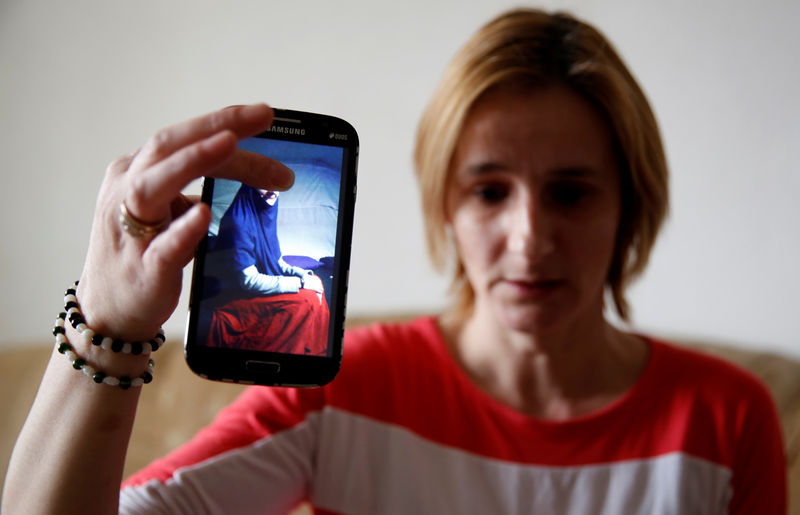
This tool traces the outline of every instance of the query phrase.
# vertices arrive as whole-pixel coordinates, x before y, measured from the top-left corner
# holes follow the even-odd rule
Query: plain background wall
[[[158,128],[225,105],[256,101],[337,115],[350,121],[359,131],[362,145],[349,303],[351,315],[438,310],[445,302],[446,279],[436,276],[428,265],[411,162],[412,143],[417,119],[447,61],[478,26],[503,9],[519,3],[490,0],[377,2],[369,1],[236,2],[78,0],[74,1],[3,0],[0,5],[0,152],[2,158],[0,344],[50,344],[50,326],[61,305],[61,291],[80,275],[97,190],[106,164],[119,155],[133,150]],[[565,0],[534,3],[542,7],[567,9],[597,25],[610,37],[648,93],[660,122],[671,167],[672,213],[646,275],[631,289],[635,328],[660,334],[709,338],[800,355],[796,263],[800,262],[799,202],[800,80],[796,52],[800,45],[800,3],[793,0],[749,1]],[[170,340],[181,340],[186,310],[185,298],[167,327]]]

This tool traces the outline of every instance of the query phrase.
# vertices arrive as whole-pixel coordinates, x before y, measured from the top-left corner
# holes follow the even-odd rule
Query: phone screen
[[[235,181],[220,179],[205,179],[203,197],[211,206],[212,220],[195,266],[186,353],[202,358],[195,371],[212,379],[275,384],[315,385],[321,382],[309,375],[314,368],[329,369],[334,361],[337,371],[340,360],[350,243],[354,186],[349,169],[354,167],[353,148],[347,145],[282,139],[280,135],[266,134],[240,141],[240,148],[276,159],[295,171],[295,184],[287,191],[260,190]],[[334,141],[335,134],[331,131],[326,137]]]

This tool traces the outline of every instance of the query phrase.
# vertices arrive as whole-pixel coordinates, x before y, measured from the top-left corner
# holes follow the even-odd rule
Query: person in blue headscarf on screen
[[[209,308],[207,345],[211,346],[301,354],[324,355],[327,351],[329,312],[321,279],[313,271],[289,264],[283,259],[277,229],[279,195],[277,191],[257,189],[242,184],[221,220],[217,237],[210,246],[215,256],[214,272],[222,283],[220,291],[214,295]]]
[[[279,191],[259,190],[242,184],[221,221],[216,245],[217,249],[227,251],[225,271],[227,278],[236,282],[248,293],[258,295],[271,295],[287,293],[295,293],[304,288],[313,290],[321,296],[323,290],[321,281],[312,271],[288,264],[283,259],[277,232],[277,222],[279,198]]]

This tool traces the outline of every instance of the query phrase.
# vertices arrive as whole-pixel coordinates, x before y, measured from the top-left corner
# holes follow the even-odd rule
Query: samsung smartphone
[[[356,186],[356,171],[359,148],[357,133],[349,123],[331,116],[275,108],[275,120],[268,132],[240,141],[240,148],[276,159],[295,171],[295,183],[291,189],[281,192],[256,189],[235,181],[205,178],[201,199],[211,206],[212,221],[206,238],[200,243],[195,260],[184,354],[190,369],[204,378],[229,382],[306,387],[322,385],[332,380],[340,368]]]

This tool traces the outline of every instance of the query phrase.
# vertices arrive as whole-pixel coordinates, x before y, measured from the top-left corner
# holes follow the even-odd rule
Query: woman
[[[201,319],[207,321],[207,345],[298,354],[321,355],[326,354],[329,312],[321,281],[312,271],[288,264],[283,258],[277,232],[279,191],[256,189],[243,184],[237,191],[228,209],[220,220],[218,233],[211,244],[206,265],[206,284],[220,284],[219,295],[206,295],[201,310]]]
[[[220,272],[237,287],[253,295],[271,295],[287,293],[296,293],[304,288],[311,289],[322,294],[321,283],[314,275],[312,271],[288,264],[283,258],[277,232],[278,205],[280,192],[253,188],[243,185],[236,193],[229,208],[221,218],[220,227],[213,250],[224,253],[224,263],[220,263]]]
[[[764,386],[747,374],[724,363],[614,328],[603,317],[605,289],[622,317],[627,315],[624,287],[645,265],[667,206],[666,167],[655,121],[642,92],[606,40],[590,26],[565,16],[520,9],[500,16],[481,29],[456,56],[424,114],[417,138],[416,163],[433,260],[443,266],[454,255],[456,303],[445,316],[349,332],[341,374],[326,388],[311,390],[251,388],[190,443],[127,481],[120,498],[123,511],[278,513],[307,498],[321,512],[354,513],[780,513],[785,511],[785,482],[781,440],[774,408]],[[114,511],[116,491],[137,393],[90,385],[55,358],[16,449],[5,500],[10,505]],[[165,181],[169,169],[183,176],[206,174],[213,165],[176,166],[179,158],[167,157],[164,165],[146,156],[170,156],[175,145],[154,152],[151,144],[135,158],[113,164],[98,209],[99,221],[78,295],[90,325],[131,338],[146,338],[175,306],[166,302],[143,313],[141,303],[157,291],[175,299],[179,271],[209,220],[201,206],[180,217],[150,243],[129,238],[109,221],[109,210],[122,200],[142,220],[161,220],[179,187],[153,204],[142,189],[126,188],[129,176],[148,173],[140,185]],[[99,267],[117,253],[106,242],[119,241],[133,271],[125,277],[150,287],[116,294],[104,288],[115,271]],[[211,134],[190,124],[169,130],[155,141],[191,143]],[[23,480],[35,471],[50,486],[45,497]],[[134,365],[99,354],[89,357],[117,369]],[[45,420],[59,419],[59,437],[48,438]],[[218,123],[244,136],[244,126]],[[183,238],[165,249],[166,234]],[[235,176],[238,156],[223,171]],[[69,390],[67,407],[55,401]],[[151,272],[153,262],[173,265]],[[221,135],[204,144],[223,146]],[[278,177],[283,170],[261,161]],[[116,299],[115,306],[103,306],[100,299]],[[234,117],[230,111],[212,116]]]

